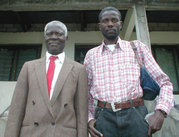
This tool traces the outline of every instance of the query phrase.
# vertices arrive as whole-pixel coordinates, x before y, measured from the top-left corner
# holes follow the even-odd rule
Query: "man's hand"
[[[161,129],[164,119],[164,115],[163,114],[160,110],[156,110],[154,114],[148,117],[147,120],[149,124],[148,136],[150,136],[157,131]]]
[[[94,128],[96,120],[94,119],[93,119],[89,121],[88,124],[88,130],[91,136],[92,137],[103,137],[103,134],[98,131]]]

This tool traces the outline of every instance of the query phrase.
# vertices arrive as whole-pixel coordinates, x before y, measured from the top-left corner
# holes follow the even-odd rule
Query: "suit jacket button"
[[[34,122],[34,125],[37,126],[40,124],[38,122]]]
[[[33,99],[32,104],[33,105],[35,105],[35,101]]]
[[[66,108],[68,104],[64,104],[64,108]]]
[[[51,122],[51,125],[54,126],[55,124],[55,122]]]

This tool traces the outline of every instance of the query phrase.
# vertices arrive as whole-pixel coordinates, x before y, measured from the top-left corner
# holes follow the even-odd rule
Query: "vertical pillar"
[[[146,14],[146,11],[144,5],[137,4],[134,6],[134,10],[135,26],[136,30],[137,40],[139,40],[145,44],[149,47],[150,50],[151,48],[150,38],[149,34],[148,25]]]
[[[124,22],[124,24],[122,28],[122,34],[121,35],[122,39],[126,40],[130,40],[131,35],[133,31],[135,25],[134,16],[134,10],[135,9],[132,8],[128,9]]]

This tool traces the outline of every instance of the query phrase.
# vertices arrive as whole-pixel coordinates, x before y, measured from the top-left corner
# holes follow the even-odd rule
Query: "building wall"
[[[0,33],[0,45],[20,44],[42,44],[42,52],[41,56],[44,56],[45,54],[46,49],[43,34],[43,32],[29,32],[25,33]],[[68,41],[67,41],[65,49],[66,55],[72,59],[74,59],[74,50],[75,44],[96,44],[101,43],[101,42],[103,38],[101,34],[101,32],[97,31],[82,32],[78,31],[73,31],[75,32],[69,32],[68,37]],[[179,38],[178,40],[179,32],[175,31],[176,32],[169,31],[163,32],[165,31],[156,31],[154,32],[150,32],[150,37],[152,45],[154,44],[157,45],[174,45],[179,44]],[[131,40],[135,40],[136,38],[136,36],[134,32],[131,37]]]

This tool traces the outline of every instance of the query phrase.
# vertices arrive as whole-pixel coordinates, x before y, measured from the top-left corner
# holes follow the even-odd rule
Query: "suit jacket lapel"
[[[57,81],[55,85],[54,92],[52,98],[50,102],[51,102],[51,106],[52,105],[56,102],[55,101],[60,93],[67,77],[71,70],[73,66],[74,65],[70,64],[69,59],[65,57],[65,59],[62,67],[58,77]]]
[[[46,59],[45,57],[43,58],[35,65],[35,69],[39,84],[40,88],[40,92],[41,92],[43,99],[44,97],[44,102],[45,102],[49,110],[53,117],[54,117],[51,106],[49,97],[48,92],[47,84],[46,73]]]

